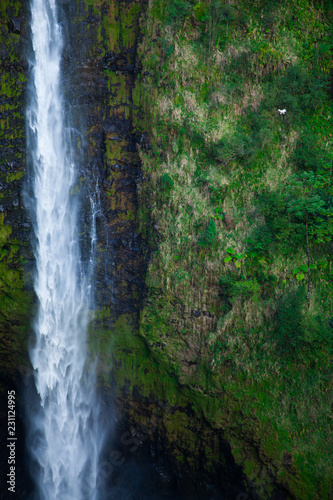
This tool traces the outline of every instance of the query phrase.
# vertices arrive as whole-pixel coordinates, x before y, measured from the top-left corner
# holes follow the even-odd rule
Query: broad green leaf
[[[305,276],[304,273],[300,273],[296,275],[297,280],[299,281],[303,280]]]
[[[226,250],[229,254],[233,255],[235,252],[233,249],[229,248]]]
[[[301,265],[300,268],[300,270],[304,272],[305,273],[309,272],[308,271],[308,266],[306,265]]]
[[[292,272],[294,273],[292,274],[296,274],[300,272],[300,269],[298,268],[294,268]]]
[[[312,270],[317,269],[317,265],[313,264],[310,264],[310,269],[314,269]]]
[[[231,256],[228,256],[224,258],[224,263],[228,263],[229,262],[233,259],[232,258]]]
[[[241,262],[239,261],[235,261],[235,264],[236,268],[240,268],[241,266]]]
[[[243,257],[243,255],[241,254],[235,254],[235,258],[239,260],[241,260]]]

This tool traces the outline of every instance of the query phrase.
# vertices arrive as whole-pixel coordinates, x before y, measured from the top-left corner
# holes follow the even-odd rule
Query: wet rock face
[[[235,464],[228,443],[224,440],[222,432],[212,429],[204,419],[197,418],[190,403],[185,407],[165,403],[152,395],[148,398],[141,397],[139,388],[135,387],[131,396],[128,396],[126,401],[121,401],[122,408],[116,434],[103,460],[112,464],[112,472],[109,477],[110,491],[117,486],[127,500],[169,498],[180,500],[242,500],[241,494],[248,500],[257,498],[247,494],[248,489],[245,478],[240,467]],[[141,486],[148,473],[151,479]]]
[[[136,321],[141,302],[144,274],[144,266],[137,221],[137,182],[141,175],[136,145],[140,139],[133,130],[133,116],[137,111],[133,104],[132,95],[137,67],[136,49],[139,17],[144,2],[92,2],[62,2],[62,13],[69,19],[66,44],[64,50],[64,83],[77,137],[77,153],[81,167],[81,179],[85,186],[86,196],[83,201],[82,222],[85,234],[89,234],[92,222],[89,198],[94,198],[97,212],[97,240],[96,300],[98,309],[107,308],[112,310],[112,314],[102,320],[104,328],[111,328],[118,315],[129,314]],[[83,244],[83,251],[87,259],[89,244],[88,239]]]
[[[29,272],[33,267],[30,245],[31,224],[25,206],[23,195],[26,178],[26,140],[25,129],[26,85],[27,79],[26,75],[27,65],[25,57],[27,41],[25,25],[28,14],[27,2],[9,2],[1,4],[0,11],[0,277],[0,377],[9,380],[14,376],[18,363],[26,359],[26,337],[29,320],[29,305],[31,301],[32,290]],[[14,29],[13,20],[18,29],[16,14],[20,16],[20,30]],[[26,271],[23,275],[23,260]]]
[[[25,120],[27,69],[26,52],[28,35],[26,25],[29,14],[27,0],[3,3],[0,12],[0,73],[1,77],[0,92],[0,212],[4,217],[4,222],[13,228],[11,236],[25,242],[29,240],[29,229],[30,225],[26,215],[22,196],[26,166],[26,145]],[[14,15],[19,13],[19,17]]]

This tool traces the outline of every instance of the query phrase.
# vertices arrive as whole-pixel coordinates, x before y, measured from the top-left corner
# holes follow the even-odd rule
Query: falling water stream
[[[78,199],[73,188],[77,183],[77,173],[73,158],[69,129],[65,126],[64,103],[61,86],[62,31],[57,19],[57,8],[55,0],[31,0],[31,25],[33,54],[31,66],[31,89],[27,114],[28,128],[28,141],[32,163],[33,218],[35,222],[36,252],[36,274],[34,286],[38,301],[38,313],[34,324],[35,340],[30,355],[35,374],[35,383],[40,403],[30,419],[31,436],[29,448],[35,465],[35,478],[39,499],[44,500],[95,500],[97,496],[96,478],[101,436],[98,424],[99,412],[95,394],[95,378],[93,369],[87,365],[86,337],[90,296],[87,276],[81,261],[78,237]]]

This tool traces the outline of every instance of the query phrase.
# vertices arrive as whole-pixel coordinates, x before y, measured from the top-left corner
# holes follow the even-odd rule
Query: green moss
[[[19,1],[13,0],[0,0],[0,12],[2,12],[3,17],[3,21],[7,21],[9,14],[11,11],[12,15],[17,16],[21,10],[22,6],[21,2],[18,0]]]
[[[98,353],[99,372],[102,384],[107,387],[114,377],[119,393],[123,387],[128,386],[131,395],[134,387],[138,386],[142,395],[148,397],[153,394],[170,404],[185,402],[179,393],[179,387],[175,378],[165,373],[150,354],[145,342],[133,326],[132,316],[123,315],[119,317],[111,327],[109,323],[113,316],[111,309],[104,309],[96,313],[91,323],[89,338],[92,354]],[[156,383],[157,379],[159,383],[157,387]]]
[[[27,337],[30,326],[30,312],[32,307],[33,293],[26,290],[23,273],[23,264],[21,247],[11,237],[11,228],[4,223],[4,215],[0,214],[0,219],[0,320],[0,335],[1,345],[0,354],[3,376],[13,376],[17,369],[21,366],[26,366],[27,362]]]

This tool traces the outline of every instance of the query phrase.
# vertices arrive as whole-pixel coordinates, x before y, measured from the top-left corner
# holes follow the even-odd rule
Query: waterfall
[[[30,352],[37,392],[39,396],[39,405],[30,419],[30,442],[29,447],[35,466],[34,478],[37,484],[38,496],[41,500],[93,500],[97,499],[98,458],[102,439],[98,405],[95,394],[95,379],[94,370],[87,362],[86,336],[90,303],[88,280],[81,261],[78,237],[78,219],[79,201],[74,189],[78,180],[71,147],[69,130],[65,127],[64,102],[61,90],[61,70],[62,38],[61,27],[57,19],[57,8],[54,0],[31,0],[31,27],[33,55],[31,65],[31,89],[27,114],[28,138],[32,168],[32,206],[36,244],[36,274],[34,286],[38,301],[38,310],[34,325],[35,340]]]

